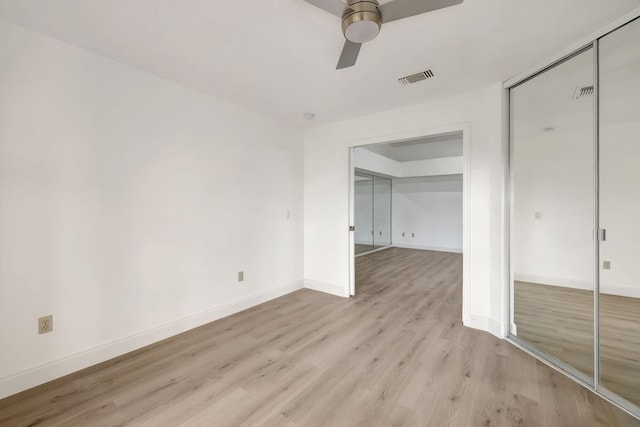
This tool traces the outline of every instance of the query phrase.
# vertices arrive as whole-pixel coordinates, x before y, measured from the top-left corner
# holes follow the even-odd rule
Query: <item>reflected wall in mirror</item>
[[[374,176],[374,242],[376,247],[382,247],[389,246],[391,242],[391,179]]]
[[[600,195],[600,228],[606,229],[607,236],[605,241],[600,242],[600,384],[640,407],[640,103],[640,19],[636,20],[602,38],[599,43],[599,63]]]
[[[355,224],[354,245],[354,253],[357,255],[391,245],[391,179],[356,170],[354,177],[354,220]]]
[[[511,269],[513,280],[513,320],[511,333],[541,351],[580,372],[587,382],[594,374],[594,246],[593,242],[594,212],[594,141],[593,128],[594,94],[593,49],[588,49],[515,87],[510,90],[511,123],[512,213],[511,236]]]
[[[355,251],[355,255],[370,251],[374,249],[373,234],[373,176],[367,174],[356,172],[354,184],[354,212],[355,232],[354,237]]]

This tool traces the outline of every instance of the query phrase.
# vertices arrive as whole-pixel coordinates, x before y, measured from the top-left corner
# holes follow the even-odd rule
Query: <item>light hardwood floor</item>
[[[517,327],[518,337],[564,362],[593,377],[594,355],[593,330],[594,332],[593,291],[515,281],[514,293],[514,319]],[[640,299],[603,294],[600,297],[600,364],[601,384],[640,407]]]
[[[389,245],[377,245],[359,244],[355,244],[354,247],[354,251],[355,255],[357,255],[365,253],[373,250],[382,248]]]
[[[461,326],[461,255],[393,248],[357,258],[357,296],[349,300],[304,289],[89,369],[0,401],[0,426],[54,425],[65,426],[235,426],[487,426],[639,426],[640,422],[509,344],[488,334]]]

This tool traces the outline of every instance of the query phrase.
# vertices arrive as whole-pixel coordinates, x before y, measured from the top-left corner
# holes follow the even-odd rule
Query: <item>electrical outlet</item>
[[[535,213],[535,219],[541,219],[542,215],[542,213],[538,211],[536,212]]]
[[[603,261],[603,269],[610,270],[611,268],[611,261]]]
[[[240,282],[244,281],[244,273],[245,272],[241,271],[239,272],[238,273],[238,282]]]
[[[405,237],[405,232],[402,232],[402,237]]]
[[[53,329],[53,319],[52,315],[42,317],[38,318],[38,333],[41,334],[47,333],[52,331]]]
[[[411,233],[411,237],[414,238],[415,236],[415,234],[413,233]]]

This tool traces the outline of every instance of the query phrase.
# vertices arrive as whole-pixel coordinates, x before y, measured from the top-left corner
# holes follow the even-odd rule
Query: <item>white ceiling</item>
[[[384,25],[379,36],[363,46],[356,67],[337,71],[335,66],[344,41],[337,18],[301,0],[180,0],[116,0],[100,1],[78,0],[0,0],[0,17],[253,110],[302,126],[322,124],[465,92],[503,81],[554,54],[639,5],[640,0],[465,0],[463,4]],[[396,79],[428,68],[435,68],[436,78],[408,86],[401,86]],[[317,118],[310,123],[301,119],[304,112],[314,112]]]
[[[422,160],[449,157],[463,156],[463,137],[462,132],[453,132],[444,134],[407,141],[379,144],[374,144],[360,147],[367,150],[399,162]]]

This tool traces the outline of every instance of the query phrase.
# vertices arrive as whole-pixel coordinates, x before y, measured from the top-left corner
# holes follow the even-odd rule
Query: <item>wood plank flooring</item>
[[[593,316],[593,291],[515,281],[514,293],[515,297],[514,314],[518,337],[562,361],[593,377]],[[603,294],[600,297],[600,372],[602,385],[640,407],[640,299]]]
[[[361,254],[388,246],[389,245],[379,245],[359,244],[355,244],[354,247],[354,251],[355,255],[357,255]]]
[[[609,426],[639,426],[640,422],[515,347],[488,334],[461,326],[462,255],[393,248],[356,258],[357,296],[349,300],[308,290],[293,293],[86,370],[0,401],[0,425],[5,426],[306,426]]]

